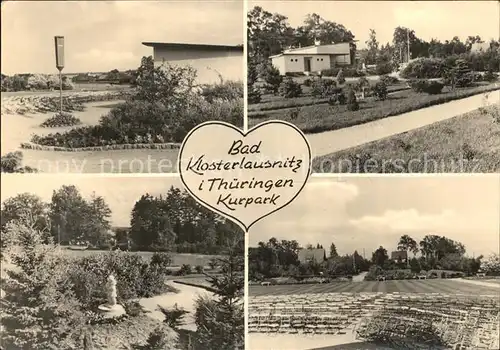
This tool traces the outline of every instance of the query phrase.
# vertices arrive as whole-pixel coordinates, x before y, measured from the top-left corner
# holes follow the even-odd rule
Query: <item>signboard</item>
[[[56,66],[58,70],[62,70],[64,67],[64,37],[62,36],[56,36],[54,37],[55,41],[55,48],[56,62]]]

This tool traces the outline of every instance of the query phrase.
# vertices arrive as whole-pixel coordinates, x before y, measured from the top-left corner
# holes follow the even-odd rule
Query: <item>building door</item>
[[[304,57],[304,71],[307,72],[311,72],[311,57]]]

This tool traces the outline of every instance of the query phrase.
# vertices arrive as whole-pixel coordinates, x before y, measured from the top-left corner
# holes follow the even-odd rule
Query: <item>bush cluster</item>
[[[337,77],[337,76],[341,70],[342,70],[344,77],[361,77],[367,75],[363,72],[355,68],[348,67],[344,67],[340,68],[341,67],[337,67],[335,68],[327,69],[321,71],[321,75],[327,77]]]
[[[401,73],[401,77],[408,79],[421,79],[442,78],[445,67],[445,63],[444,60],[435,58],[420,58],[415,60],[408,63]]]
[[[292,98],[299,97],[302,93],[302,89],[300,84],[294,81],[295,80],[291,77],[286,77],[280,85],[279,88],[278,92],[280,96],[287,98]]]
[[[73,126],[81,124],[81,120],[70,113],[66,112],[60,112],[58,113],[44,121],[40,126],[43,127],[51,128],[62,127]]]
[[[357,99],[355,93],[353,89],[349,89],[347,96],[347,109],[350,111],[355,111],[359,110],[359,104],[357,101]]]
[[[218,84],[206,85],[204,86],[201,92],[201,94],[208,102],[212,103],[217,100],[231,101],[239,98],[243,98],[243,85],[241,82],[229,81],[224,81]]]
[[[384,81],[380,81],[376,83],[372,90],[377,99],[382,100],[386,100],[388,95],[387,85]]]
[[[432,95],[439,94],[441,93],[444,86],[444,84],[438,81],[419,79],[417,80],[410,81],[410,85],[412,89],[416,92],[422,93],[426,93]]]
[[[498,74],[491,72],[493,71],[489,71],[484,74],[483,79],[484,81],[493,82],[497,80],[499,76]]]
[[[113,251],[84,257],[75,258],[71,258],[68,262],[71,266],[68,277],[74,287],[73,291],[78,300],[83,304],[85,308],[95,308],[100,304],[106,302],[106,279],[112,273],[115,277],[117,281],[118,300],[124,300],[136,298],[150,297],[172,291],[171,288],[164,283],[168,273],[162,266],[157,263],[149,262],[145,261],[140,255],[136,254],[117,251]]]
[[[314,79],[312,82],[311,89],[312,87],[311,94],[315,97],[322,98],[326,98],[333,94],[334,93],[338,92],[338,91],[335,80],[327,79],[317,78],[319,79]]]
[[[248,93],[247,100],[249,104],[255,104],[260,103],[262,99],[262,95],[259,89],[257,88],[253,85],[249,85],[248,88]]]

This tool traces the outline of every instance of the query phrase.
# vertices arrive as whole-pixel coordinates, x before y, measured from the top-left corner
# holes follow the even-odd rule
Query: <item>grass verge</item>
[[[494,121],[494,116],[500,114],[500,106],[496,105],[485,108],[481,108],[454,118],[433,124],[414,130],[313,159],[313,172],[357,173],[432,173],[436,172],[473,173],[491,173],[500,172],[500,123]]]

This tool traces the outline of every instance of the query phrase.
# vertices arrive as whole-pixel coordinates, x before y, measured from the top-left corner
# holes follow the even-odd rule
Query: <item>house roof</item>
[[[333,55],[331,54],[345,55],[350,54],[350,48],[346,49],[345,44],[351,44],[348,42],[344,42],[340,43],[321,45],[314,45],[303,47],[284,50],[282,53],[275,55],[269,57],[274,58],[279,57],[285,55],[301,55],[305,54],[310,55]]]
[[[407,259],[408,255],[406,251],[393,251],[391,254],[391,259],[394,260],[403,259]]]
[[[325,257],[325,249],[320,248],[320,249],[314,248],[316,249],[303,249],[299,250],[298,255],[299,261],[303,261],[311,259],[320,262],[324,261]]]
[[[239,51],[243,52],[243,44],[239,45],[219,45],[209,44],[187,43],[177,43],[155,42],[142,42],[143,45],[151,47],[156,47],[178,49],[192,49],[212,51]]]

